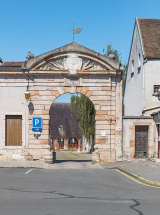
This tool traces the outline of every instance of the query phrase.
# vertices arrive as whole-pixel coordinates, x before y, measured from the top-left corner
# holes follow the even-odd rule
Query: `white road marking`
[[[33,169],[31,169],[26,172],[24,173],[26,174],[30,173]]]

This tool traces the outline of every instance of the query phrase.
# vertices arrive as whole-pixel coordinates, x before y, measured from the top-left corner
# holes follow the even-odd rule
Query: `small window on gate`
[[[156,94],[160,93],[160,85],[154,85],[153,91],[153,95],[158,95]]]

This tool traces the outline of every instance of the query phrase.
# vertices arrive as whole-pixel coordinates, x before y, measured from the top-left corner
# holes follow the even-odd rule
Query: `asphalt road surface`
[[[73,170],[56,170],[36,169],[32,170],[28,169],[8,168],[0,168],[0,215],[77,215],[115,215],[119,214],[124,215],[156,215],[160,214],[160,189],[140,184],[128,178],[115,170],[111,169]]]

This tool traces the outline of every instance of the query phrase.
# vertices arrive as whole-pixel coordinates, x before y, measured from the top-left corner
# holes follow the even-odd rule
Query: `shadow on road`
[[[136,211],[139,215],[143,215],[144,214],[140,211],[134,208],[135,207],[140,206],[140,204],[137,200],[133,199],[132,200],[136,203],[133,205],[128,207],[132,208],[131,209]]]
[[[58,163],[71,162],[92,162],[92,160],[74,160],[70,159],[72,160],[58,160],[54,161],[54,163]]]

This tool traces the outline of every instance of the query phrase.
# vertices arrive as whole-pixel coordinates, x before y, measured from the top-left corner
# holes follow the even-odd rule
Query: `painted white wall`
[[[154,85],[160,85],[160,59],[151,59],[153,60],[148,59],[144,66],[145,82],[145,109],[151,108],[154,107],[160,106],[160,102],[157,97],[153,96],[153,91]],[[149,115],[149,114],[158,110],[159,109],[152,109],[152,110],[148,112],[147,110],[145,113],[145,115]]]
[[[28,104],[29,104],[25,99],[24,93],[26,90],[26,86],[9,86],[12,85],[8,83],[6,86],[0,86],[0,149],[3,147],[1,146],[5,144],[1,142],[5,140],[3,140],[3,130],[4,126],[2,125],[3,121],[3,117],[2,113],[5,112],[13,113],[15,112],[24,113],[25,111],[25,121],[26,119],[25,128],[25,145],[27,149],[28,147]],[[4,84],[6,82],[1,82],[0,85]],[[26,85],[25,83],[22,85]]]
[[[133,35],[133,41],[131,49],[130,57],[128,67],[126,83],[125,87],[124,106],[124,115],[127,116],[138,116],[142,115],[142,111],[144,107],[143,87],[143,59],[142,50],[140,42],[140,36],[139,36],[137,23],[135,23],[135,29]],[[132,68],[132,60],[134,60],[134,71],[133,76],[131,76]],[[138,72],[139,62],[139,53],[140,55],[140,72]]]

